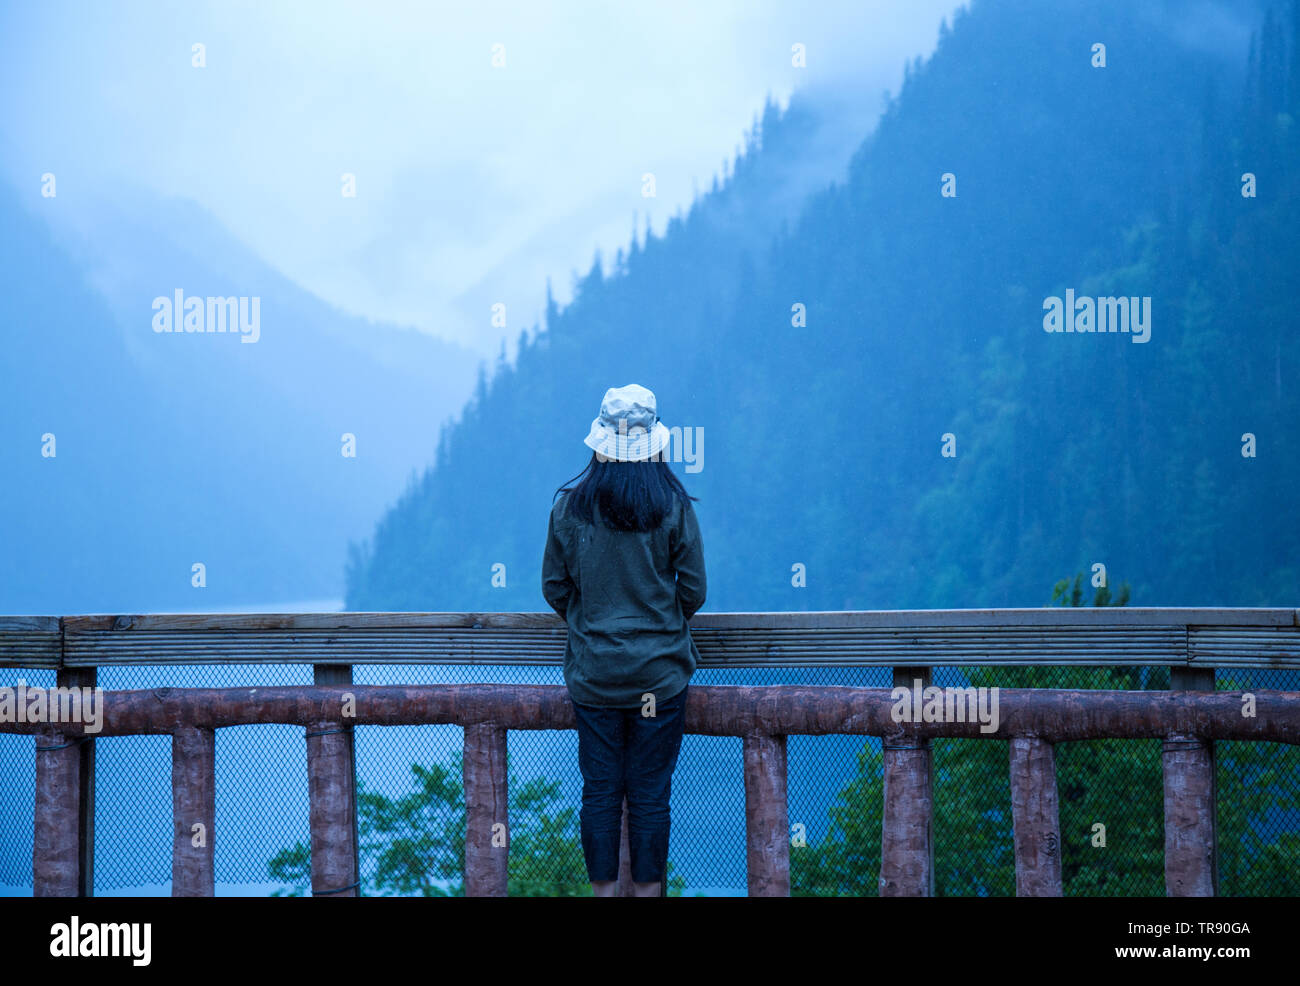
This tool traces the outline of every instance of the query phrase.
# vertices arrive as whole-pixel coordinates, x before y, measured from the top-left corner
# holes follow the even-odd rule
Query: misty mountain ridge
[[[0,586],[7,612],[141,611],[206,608],[340,596],[345,544],[362,533],[433,446],[437,428],[468,396],[478,358],[463,348],[428,335],[342,314],[266,265],[195,203],[126,188],[105,197],[62,183],[54,199],[41,199],[38,188],[0,191],[0,212],[12,234],[7,240],[13,347],[4,365],[7,551]],[[187,296],[259,299],[261,335],[252,346],[225,335],[154,332],[155,297]],[[191,567],[196,561],[207,568],[207,587],[191,586]],[[55,457],[41,455],[41,435],[56,436]],[[356,458],[341,455],[345,434],[355,435]],[[412,439],[421,421],[428,437],[422,449]]]

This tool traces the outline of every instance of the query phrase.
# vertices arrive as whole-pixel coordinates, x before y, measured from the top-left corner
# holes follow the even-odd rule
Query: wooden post
[[[467,897],[504,897],[508,895],[508,831],[507,730],[490,724],[477,724],[464,727],[463,785],[466,814],[465,870],[465,893]]]
[[[34,896],[93,897],[94,821],[94,742],[92,738],[66,734],[52,727],[36,735],[36,779],[34,813],[33,870]],[[96,668],[59,669],[56,674],[56,689],[94,689],[97,679]],[[78,698],[77,709],[83,707]],[[58,700],[51,694],[50,702]]]
[[[787,802],[787,748],[785,736],[756,734],[743,737],[743,750],[747,847],[747,879],[749,896],[790,896],[788,807]]]
[[[1017,896],[1063,896],[1059,814],[1054,749],[1053,745],[1037,738],[1012,738],[1010,742],[1010,776]]]
[[[309,787],[312,889],[313,896],[359,897],[359,867],[355,773],[355,755],[352,727],[339,718],[317,720],[306,726]],[[317,685],[351,684],[351,667],[346,665],[314,665],[314,678]]]
[[[879,887],[881,896],[934,896],[932,762],[930,743],[898,734],[883,738],[884,800],[882,826],[882,851]],[[920,679],[922,689],[931,683],[931,668],[900,666],[893,670],[894,687],[912,688],[916,679]]]
[[[1216,896],[1218,892],[1217,841],[1217,784],[1214,742],[1180,735],[1168,737],[1163,748],[1165,807],[1165,860],[1167,893],[1171,896]],[[1177,666],[1171,669],[1171,691],[1215,691],[1215,670]]]
[[[1217,896],[1219,891],[1217,832],[1217,773],[1214,741],[1183,735],[1170,735],[1163,745],[1166,891],[1169,896]],[[1215,691],[1215,670],[1177,666],[1171,669],[1171,691]]]
[[[1166,888],[1168,896],[1215,896],[1217,892],[1214,814],[1214,764],[1208,743],[1191,736],[1172,735],[1166,740],[1163,747]]]
[[[173,850],[172,871],[172,897],[211,897],[215,895],[214,845],[215,841],[215,730],[191,727],[179,727],[172,737]]]
[[[33,896],[38,897],[77,897],[83,885],[81,844],[79,840],[80,800],[80,743],[53,728],[36,733],[36,773],[34,799],[33,862]]]

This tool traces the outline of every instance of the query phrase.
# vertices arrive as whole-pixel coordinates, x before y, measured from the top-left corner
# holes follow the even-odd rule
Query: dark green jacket
[[[548,604],[567,621],[568,631],[563,674],[573,701],[586,705],[620,708],[640,707],[647,691],[659,702],[672,698],[686,687],[700,657],[686,623],[705,602],[706,580],[702,543],[696,515],[690,503],[674,495],[672,508],[658,529],[646,532],[617,531],[603,525],[596,507],[594,526],[567,514],[567,494],[562,494],[551,510],[542,574],[542,590]]]

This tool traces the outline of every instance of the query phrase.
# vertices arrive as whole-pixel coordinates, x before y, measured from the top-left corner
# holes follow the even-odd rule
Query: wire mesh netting
[[[31,736],[0,733],[0,895],[32,895],[33,820],[35,780],[35,743]],[[0,669],[0,687],[17,687],[20,682],[32,687],[49,688],[55,685],[55,672],[31,669]]]
[[[363,892],[369,895],[454,895],[463,891],[464,809],[461,775],[462,729],[454,726],[356,727],[359,853]],[[1164,894],[1161,747],[1159,740],[1099,740],[1058,745],[1057,762],[1064,892],[1068,895],[1160,895]],[[215,864],[218,895],[304,894],[311,892],[305,732],[298,726],[258,725],[217,730]],[[787,744],[792,893],[799,895],[875,895],[878,891],[883,777],[880,741],[856,736],[790,736]],[[1282,744],[1223,742],[1216,744],[1220,894],[1257,896],[1300,894],[1300,749]],[[933,742],[935,893],[942,895],[1012,895],[1015,889],[1007,742],[974,739]],[[96,742],[94,886],[97,896],[169,893],[172,831],[169,736],[106,737]],[[578,832],[581,787],[575,731],[513,730],[508,735],[511,894],[552,896],[589,893]],[[741,739],[687,734],[673,781],[669,893],[727,895],[745,893],[745,828]],[[32,737],[0,734],[0,893],[30,894],[34,765]],[[1169,668],[935,668],[932,683],[943,686],[1138,689],[1168,689]],[[107,690],[167,687],[240,687],[311,684],[312,668],[304,665],[102,667],[98,684]],[[507,667],[358,665],[353,678],[360,685],[485,682],[563,684],[558,667]],[[890,687],[888,668],[697,670],[691,685],[772,684]],[[1234,668],[1217,674],[1219,690],[1298,689],[1300,672]],[[53,686],[53,672],[0,670],[0,685]]]

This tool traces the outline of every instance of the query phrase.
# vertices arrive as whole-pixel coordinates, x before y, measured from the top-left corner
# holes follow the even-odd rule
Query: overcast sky
[[[873,118],[884,89],[898,90],[904,60],[932,51],[940,19],[960,5],[952,0],[700,0],[430,3],[230,2],[7,2],[0,13],[0,137],[6,142],[6,174],[23,190],[34,192],[41,173],[103,189],[127,182],[198,201],[261,257],[309,290],[350,312],[433,331],[488,352],[501,338],[480,298],[508,298],[508,337],[539,320],[548,275],[558,300],[568,301],[573,270],[586,271],[598,246],[607,265],[636,225],[660,233],[737,151],[769,93],[784,107],[795,87],[816,86],[856,95]],[[641,177],[648,171],[656,177],[657,197],[642,198]],[[792,44],[807,50],[807,68],[791,67]],[[341,195],[343,173],[356,175],[356,198]],[[206,68],[191,66],[193,44],[205,45]],[[505,67],[492,65],[495,44],[504,46]]]

